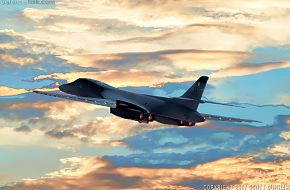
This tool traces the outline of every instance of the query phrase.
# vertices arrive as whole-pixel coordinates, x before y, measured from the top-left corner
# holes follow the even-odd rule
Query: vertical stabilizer
[[[208,77],[206,76],[202,76],[180,97],[190,99],[200,100],[204,91],[206,84],[208,80]],[[195,106],[194,104],[194,108],[197,109],[199,103],[197,102]]]

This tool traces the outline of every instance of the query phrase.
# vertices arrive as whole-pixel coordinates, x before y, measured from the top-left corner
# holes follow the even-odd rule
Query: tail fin
[[[193,110],[197,110],[198,107],[200,103],[208,103],[222,105],[238,107],[244,108],[244,107],[239,105],[227,103],[223,103],[205,100],[201,100],[202,95],[206,86],[209,77],[205,76],[202,76],[180,97],[179,98],[175,98],[177,99],[185,105],[186,105],[193,109]],[[193,103],[193,104],[190,103],[194,102]]]
[[[183,98],[199,100],[201,99],[204,89],[208,80],[208,77],[206,76],[202,76],[181,96]]]

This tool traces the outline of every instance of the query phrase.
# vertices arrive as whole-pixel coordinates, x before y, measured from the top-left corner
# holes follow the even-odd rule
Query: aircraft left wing
[[[256,122],[261,123],[260,121],[252,120],[242,119],[238,118],[228,117],[221,116],[208,114],[202,114],[206,120],[211,120],[222,121],[237,122]]]
[[[55,97],[72,100],[75,101],[83,102],[93,104],[109,107],[114,108],[116,108],[117,105],[116,101],[111,100],[107,99],[95,98],[84,97],[67,94],[60,92],[47,92],[35,90],[32,92],[39,94]]]

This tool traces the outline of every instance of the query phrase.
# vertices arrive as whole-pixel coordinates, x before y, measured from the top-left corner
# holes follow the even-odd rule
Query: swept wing
[[[83,102],[92,104],[104,106],[114,108],[116,108],[116,101],[111,100],[107,99],[94,98],[84,97],[77,96],[63,93],[61,92],[46,92],[35,90],[32,92],[39,94],[55,97],[61,98],[63,99],[67,99],[75,101]]]
[[[237,122],[256,122],[261,123],[260,121],[252,120],[238,118],[228,117],[221,116],[208,114],[202,114],[206,120],[213,120],[222,121]]]

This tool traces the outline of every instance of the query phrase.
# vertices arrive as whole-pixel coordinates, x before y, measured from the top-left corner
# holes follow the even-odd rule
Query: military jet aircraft
[[[109,107],[110,109],[110,113],[125,119],[129,119],[137,121],[141,123],[148,123],[154,121],[165,124],[180,126],[193,126],[199,122],[203,122],[206,120],[215,120],[235,122],[256,122],[258,121],[236,118],[199,113],[197,109],[200,103],[208,103],[232,106],[237,106],[232,104],[228,104],[209,101],[201,100],[202,95],[208,80],[208,76],[202,76],[180,97],[176,97],[172,98],[141,94],[137,94],[113,87],[100,81],[86,78],[80,78],[71,83],[60,85],[58,89],[62,92],[45,92],[34,90],[33,92],[40,94],[61,98],[94,104]]]

